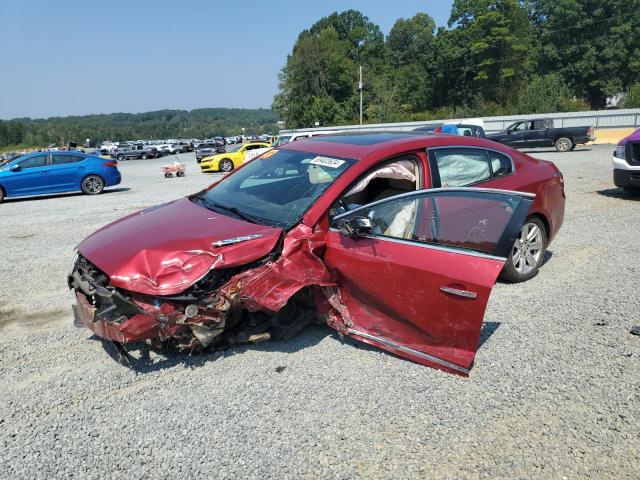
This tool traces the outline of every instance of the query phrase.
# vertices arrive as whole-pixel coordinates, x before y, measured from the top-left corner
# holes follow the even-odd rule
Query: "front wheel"
[[[103,179],[97,175],[89,175],[83,179],[81,187],[83,192],[88,195],[95,195],[100,194],[104,190],[105,184]]]
[[[2,187],[0,187],[0,203],[2,203],[5,197],[5,193]]]
[[[557,139],[555,143],[555,147],[558,152],[566,152],[572,150],[574,145],[572,140],[566,137],[562,137]]]
[[[233,170],[234,166],[232,161],[228,159],[223,159],[220,163],[219,167],[221,172],[229,172]]]
[[[502,271],[501,276],[504,280],[515,283],[523,282],[532,278],[538,273],[539,269],[543,262],[546,249],[547,239],[546,229],[542,221],[538,218],[532,217],[527,220],[524,225],[517,240],[515,242],[510,255]]]
[[[143,159],[141,160],[146,160],[148,159],[148,155],[147,154],[143,154],[141,158]]]

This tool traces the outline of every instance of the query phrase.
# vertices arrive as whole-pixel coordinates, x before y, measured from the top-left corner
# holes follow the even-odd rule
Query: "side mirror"
[[[370,219],[365,217],[354,217],[350,219],[341,221],[336,225],[340,233],[350,238],[358,238],[373,234],[373,231]]]
[[[18,164],[11,166],[9,170],[13,172],[17,172],[21,170],[21,166]]]

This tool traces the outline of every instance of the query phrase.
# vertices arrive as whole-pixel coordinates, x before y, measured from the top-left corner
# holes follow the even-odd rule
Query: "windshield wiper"
[[[251,216],[241,211],[235,207],[229,207],[218,203],[212,202],[208,200],[204,197],[200,197],[200,200],[204,203],[207,208],[212,209],[216,209],[224,210],[230,212],[244,220],[248,221],[252,223],[259,223],[256,217]]]

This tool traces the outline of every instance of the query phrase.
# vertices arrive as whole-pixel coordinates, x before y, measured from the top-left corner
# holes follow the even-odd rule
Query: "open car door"
[[[467,375],[476,354],[485,310],[492,288],[526,219],[535,195],[521,192],[472,188],[446,188],[415,191],[395,196],[357,208],[333,218],[327,240],[325,262],[336,278],[342,310],[340,317],[346,334],[416,362],[458,374]]]

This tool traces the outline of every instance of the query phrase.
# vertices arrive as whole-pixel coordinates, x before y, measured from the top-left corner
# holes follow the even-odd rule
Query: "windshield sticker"
[[[334,158],[318,156],[310,161],[310,164],[315,165],[332,168],[338,168],[344,164],[346,161]]]

